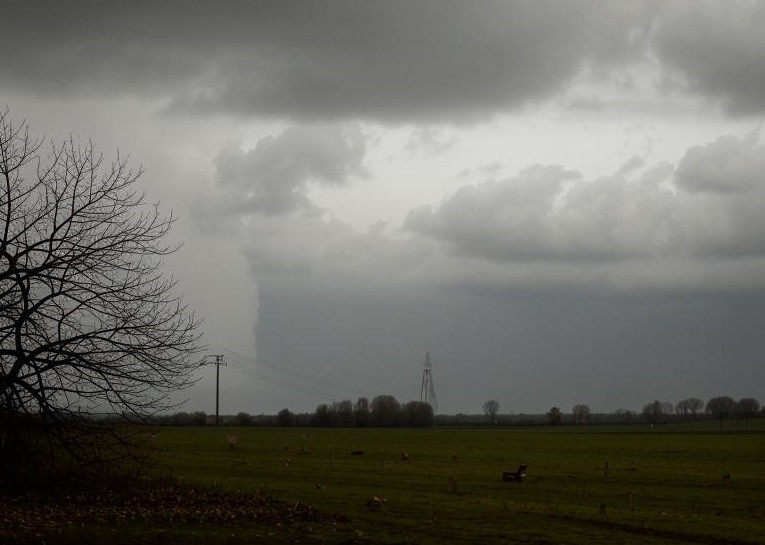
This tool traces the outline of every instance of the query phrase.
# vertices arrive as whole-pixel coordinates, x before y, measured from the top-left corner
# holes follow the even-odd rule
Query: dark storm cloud
[[[587,403],[596,411],[612,411],[623,406],[634,410],[657,398],[674,402],[692,395],[707,399],[726,391],[737,398],[757,394],[755,390],[765,377],[765,367],[758,365],[761,341],[761,319],[765,303],[763,295],[753,294],[620,294],[586,291],[515,291],[443,290],[432,286],[391,290],[382,288],[357,290],[332,282],[320,289],[280,278],[261,288],[261,319],[258,324],[259,359],[298,371],[309,365],[313,373],[339,378],[362,389],[369,396],[390,392],[402,401],[419,398],[424,351],[431,350],[439,406],[444,413],[481,413],[481,404],[491,397],[499,400],[505,412],[544,412],[554,405],[568,409],[576,403]],[[312,411],[320,401],[303,398],[293,400],[296,406]],[[285,406],[278,398],[272,406]],[[337,362],[353,362],[345,367]]]
[[[661,15],[657,18],[655,34],[652,41],[655,53],[664,64],[669,80],[676,80],[679,75],[681,84],[698,93],[720,99],[728,110],[736,114],[765,113],[765,3],[747,0],[723,2],[674,1],[664,4]]]
[[[450,122],[480,118],[556,94],[584,69],[599,75],[645,60],[648,52],[669,81],[702,95],[721,100],[731,112],[748,113],[765,111],[765,37],[765,5],[757,2],[701,2],[679,1],[662,3],[535,0],[508,2],[494,0],[471,4],[456,0],[417,0],[297,2],[293,0],[208,2],[171,0],[160,2],[14,2],[4,7],[0,25],[0,50],[20,52],[0,56],[3,88],[41,96],[151,96],[162,100],[172,110],[313,119],[360,118],[393,121]],[[600,104],[595,95],[587,103]]]
[[[591,181],[580,179],[577,174],[554,166],[529,168],[514,178],[463,187],[437,208],[425,207],[412,211],[404,224],[409,230],[443,242],[457,254],[500,262],[546,261],[603,262],[633,259],[739,256],[765,257],[765,147],[758,144],[758,135],[752,134],[744,138],[724,137],[706,145],[691,148],[680,161],[673,177],[668,164],[642,171],[640,161],[630,160],[616,174]]]
[[[360,2],[349,0],[307,2],[283,1],[261,2],[18,2],[4,8],[0,31],[0,49],[24,52],[0,57],[3,86],[41,96],[138,94],[166,99],[174,109],[317,119],[360,117],[393,120],[462,119],[485,115],[557,92],[586,62],[601,63],[623,58],[631,48],[629,28],[642,23],[639,10],[602,2],[527,1],[466,3],[454,0]]]
[[[242,213],[255,212],[271,215],[278,215],[292,212],[298,209],[309,210],[314,207],[306,193],[310,183],[329,185],[343,185],[352,177],[364,176],[366,172],[363,163],[366,141],[357,129],[344,130],[337,126],[289,127],[278,135],[264,137],[251,149],[246,151],[235,145],[223,149],[216,158],[216,183],[223,192],[222,200],[235,210]]]

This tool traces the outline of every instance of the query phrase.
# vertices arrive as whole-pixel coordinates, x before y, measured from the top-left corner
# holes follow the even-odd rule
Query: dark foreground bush
[[[124,479],[135,473],[138,466],[135,462],[144,459],[149,452],[145,445],[141,445],[134,428],[96,422],[84,419],[67,419],[52,421],[33,416],[15,414],[11,415],[0,415],[0,494],[12,494],[35,490],[86,490],[116,479]]]

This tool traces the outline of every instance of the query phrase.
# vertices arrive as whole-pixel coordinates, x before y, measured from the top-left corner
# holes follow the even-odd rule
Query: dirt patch
[[[309,521],[322,522],[346,522],[346,517],[323,513],[302,502],[289,503],[272,498],[242,493],[220,492],[185,486],[167,485],[125,492],[111,492],[50,496],[31,494],[8,498],[0,497],[0,538],[18,537],[25,535],[39,535],[73,526],[142,524],[163,525],[178,523],[243,524],[247,523],[286,524]]]

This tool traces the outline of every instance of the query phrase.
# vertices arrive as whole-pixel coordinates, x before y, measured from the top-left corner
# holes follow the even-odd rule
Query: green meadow
[[[158,450],[156,471],[177,480],[219,490],[238,491],[309,504],[319,511],[343,515],[343,522],[301,524],[276,531],[245,525],[226,528],[227,539],[320,543],[725,543],[765,543],[765,427],[762,420],[752,420],[749,431],[740,431],[736,422],[727,423],[721,434],[716,421],[660,426],[461,429],[161,428],[154,440]],[[529,465],[525,483],[502,482],[502,470],[514,470],[522,460]],[[379,511],[368,510],[367,501],[374,496],[386,501]],[[226,436],[237,435],[237,445],[231,450]]]
[[[68,494],[54,501],[12,500],[0,505],[0,542],[53,545],[192,544],[237,545],[251,543],[379,544],[504,543],[561,544],[765,544],[765,419],[752,420],[744,431],[736,421],[725,422],[721,433],[716,420],[651,427],[647,425],[479,428],[364,429],[193,427],[166,427],[141,430],[140,435],[154,450],[153,462],[137,481],[137,495],[130,486],[95,497]],[[502,482],[502,471],[515,470],[521,461],[529,466],[525,482]],[[370,509],[367,502],[374,497],[384,500],[380,509]],[[236,446],[231,449],[228,436],[236,436]]]

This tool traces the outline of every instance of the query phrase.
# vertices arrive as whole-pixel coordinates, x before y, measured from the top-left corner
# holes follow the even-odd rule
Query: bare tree
[[[559,407],[553,406],[546,414],[549,420],[551,425],[559,425],[562,420],[562,412]]]
[[[354,410],[355,425],[358,427],[365,427],[368,425],[370,417],[369,400],[365,397],[360,397],[354,405],[353,412]]]
[[[691,398],[683,399],[676,404],[676,411],[683,419],[687,419],[690,415],[695,420],[700,412],[703,410],[704,402],[697,398]]]
[[[343,401],[333,403],[331,407],[335,417],[335,424],[340,427],[353,427],[355,424],[353,409],[353,403],[349,400],[341,400]]]
[[[397,425],[400,409],[400,404],[393,395],[378,395],[372,401],[370,406],[371,420],[372,425],[378,427],[391,427]]]
[[[666,423],[673,411],[672,403],[655,400],[654,402],[647,404],[643,407],[643,414],[648,423],[653,424],[662,423]]]
[[[174,220],[161,214],[157,205],[148,203],[136,184],[143,170],[131,170],[123,156],[107,162],[91,143],[80,145],[72,138],[43,155],[41,141],[30,138],[26,124],[14,125],[8,109],[0,112],[0,415],[5,420],[25,417],[44,422],[71,422],[86,413],[101,412],[136,419],[168,407],[168,393],[187,387],[193,382],[193,372],[200,364],[194,357],[199,350],[199,322],[175,291],[176,280],[164,272],[162,258],[178,248],[164,241]]]
[[[748,420],[756,415],[760,408],[760,404],[758,400],[754,398],[743,398],[736,403],[735,412],[737,417],[742,420],[744,429],[748,429]]]
[[[591,411],[589,406],[585,404],[576,404],[572,409],[572,411],[575,423],[581,423],[588,422],[590,418]]]
[[[499,402],[495,400],[492,399],[485,401],[482,407],[485,414],[489,419],[490,424],[496,424],[496,417],[498,413],[500,406]]]
[[[625,408],[621,408],[614,411],[618,422],[623,423],[627,423],[633,420],[636,413],[633,411]]]
[[[736,402],[730,396],[718,396],[710,399],[706,405],[706,412],[707,412],[719,420],[719,428],[721,432],[723,428],[723,419],[733,416],[736,406]]]

